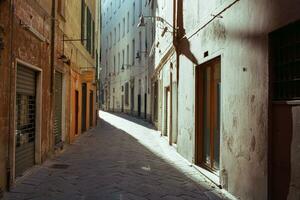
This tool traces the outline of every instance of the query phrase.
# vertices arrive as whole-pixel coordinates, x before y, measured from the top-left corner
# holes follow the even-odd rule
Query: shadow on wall
[[[177,20],[176,24],[178,29],[177,30],[176,36],[175,43],[176,50],[179,55],[183,55],[193,63],[193,64],[198,65],[198,61],[196,57],[191,50],[189,41],[185,35],[186,34],[184,26],[183,11],[183,1],[177,1]]]

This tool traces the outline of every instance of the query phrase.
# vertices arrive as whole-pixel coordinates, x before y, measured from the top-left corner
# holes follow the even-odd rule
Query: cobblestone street
[[[167,200],[188,199],[199,199],[203,200],[222,199],[226,199],[224,194],[215,186],[205,179],[195,168],[190,166],[184,159],[180,157],[172,147],[168,146],[167,141],[160,137],[159,133],[153,129],[148,123],[125,115],[119,116],[101,112],[100,115],[102,119],[99,122],[97,128],[90,130],[78,139],[77,142],[67,147],[63,153],[47,161],[41,166],[37,166],[20,180],[18,180],[15,188],[5,195],[5,200],[98,200],[102,199],[109,200],[125,200],[130,199],[134,200],[159,199]]]

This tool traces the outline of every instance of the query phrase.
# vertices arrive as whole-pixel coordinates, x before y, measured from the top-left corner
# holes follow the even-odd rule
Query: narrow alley
[[[204,178],[196,169],[192,167],[170,147],[164,139],[160,137],[159,132],[155,131],[147,122],[125,115],[115,115],[104,112],[100,112],[101,118],[97,127],[89,131],[83,135],[72,145],[68,146],[64,152],[58,156],[48,160],[43,165],[35,167],[26,175],[17,181],[16,187],[6,194],[5,200],[19,200],[23,199],[38,200],[98,200],[102,199],[109,200],[123,200],[132,199],[136,200],[151,199],[173,200],[182,199],[199,199],[203,200],[218,199],[226,199],[219,189]]]

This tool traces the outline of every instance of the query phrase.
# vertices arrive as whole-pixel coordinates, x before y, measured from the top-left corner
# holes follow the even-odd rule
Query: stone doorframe
[[[13,65],[15,70],[14,75],[15,79],[14,80],[12,93],[11,93],[13,101],[14,102],[12,108],[13,112],[12,117],[10,120],[11,125],[12,124],[9,137],[10,137],[9,152],[9,158],[10,175],[9,179],[10,185],[13,185],[17,180],[16,181],[15,170],[15,160],[16,140],[15,136],[16,126],[16,110],[16,98],[17,68],[18,64],[20,64],[30,69],[35,71],[37,75],[36,78],[36,114],[35,125],[36,123],[35,132],[35,164],[41,164],[41,141],[42,119],[42,69],[39,68],[33,65],[21,60],[17,58],[16,58],[14,63]]]

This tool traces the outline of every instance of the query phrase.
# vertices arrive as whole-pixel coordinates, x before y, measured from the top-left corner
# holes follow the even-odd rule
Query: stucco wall
[[[288,2],[282,1],[257,1],[240,1],[221,14],[222,18],[217,18],[194,36],[189,39],[190,51],[197,59],[198,65],[218,56],[221,56],[221,80],[222,84],[221,111],[221,169],[228,174],[228,191],[243,199],[267,199],[267,137],[268,101],[268,33],[299,18],[299,1],[293,0]],[[194,122],[195,69],[197,64],[191,62],[186,56],[182,55],[180,59],[179,102],[178,124],[179,128],[178,151],[191,162],[194,156],[195,137]],[[184,25],[188,37],[215,15],[234,1],[200,1],[193,3],[184,0],[183,14],[184,18]],[[191,11],[197,7],[200,9],[198,15],[193,15]],[[208,50],[209,56],[204,58],[203,54]]]

